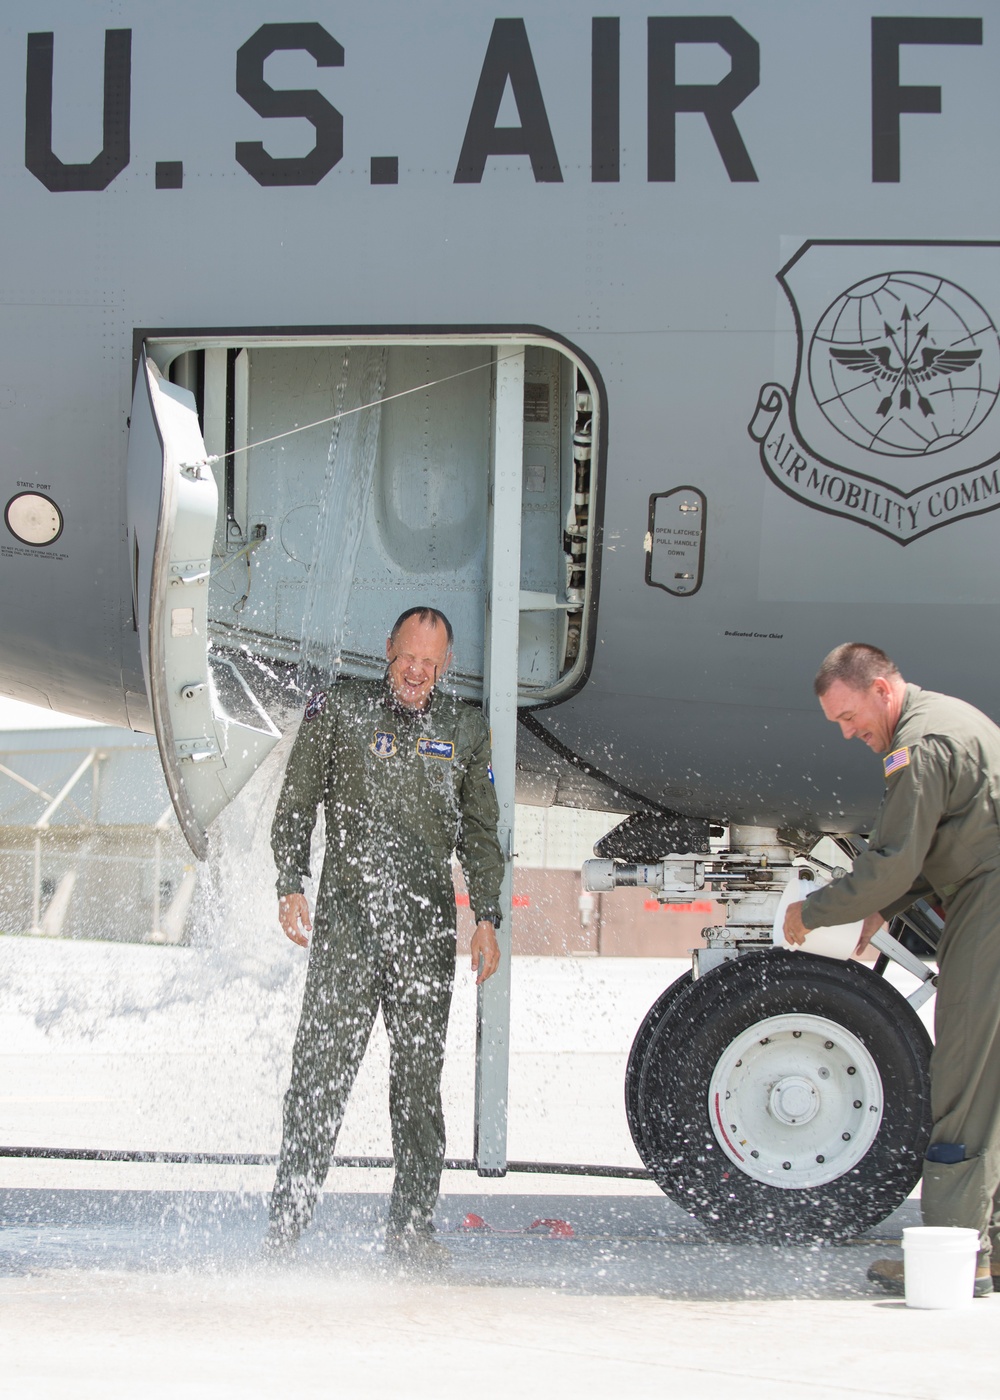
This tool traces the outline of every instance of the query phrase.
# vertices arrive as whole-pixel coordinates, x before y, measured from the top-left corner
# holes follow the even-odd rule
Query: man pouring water
[[[787,941],[801,945],[810,929],[865,919],[857,951],[861,952],[885,920],[925,895],[945,907],[945,927],[938,950],[939,969],[931,1075],[932,1134],[923,1168],[921,1209],[924,1225],[975,1228],[981,1240],[974,1292],[981,1297],[1000,1287],[1000,730],[983,714],[963,701],[906,683],[895,664],[877,647],[853,642],[837,647],[823,662],[813,685],[826,718],[882,756],[885,792],[868,848],[856,857],[853,871],[787,908],[784,931]],[[890,1291],[903,1292],[903,1264],[884,1259],[872,1265],[867,1276]]]

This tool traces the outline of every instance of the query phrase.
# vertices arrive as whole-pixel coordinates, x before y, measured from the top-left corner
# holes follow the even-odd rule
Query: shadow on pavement
[[[436,1226],[452,1257],[450,1269],[434,1281],[462,1286],[535,1288],[575,1295],[640,1295],[689,1300],[885,1298],[864,1276],[868,1263],[898,1241],[903,1226],[919,1223],[919,1204],[910,1200],[877,1228],[854,1240],[834,1245],[782,1245],[716,1242],[665,1198],[610,1196],[445,1195],[439,1203]],[[321,1202],[314,1223],[292,1255],[278,1263],[261,1260],[260,1245],[266,1226],[266,1196],[234,1193],[47,1191],[0,1190],[0,1279],[66,1270],[136,1273],[195,1272],[218,1275],[308,1274],[390,1279],[398,1276],[383,1258],[382,1239],[387,1197],[380,1194],[330,1194]]]

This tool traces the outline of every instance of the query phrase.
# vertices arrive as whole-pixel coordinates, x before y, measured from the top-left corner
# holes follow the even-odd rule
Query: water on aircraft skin
[[[518,794],[524,800],[842,833],[868,829],[879,795],[879,773],[825,726],[809,689],[817,660],[846,636],[883,642],[908,675],[998,713],[992,652],[978,643],[1000,604],[991,558],[1000,495],[1000,258],[991,135],[996,128],[995,35],[967,6],[888,18],[861,0],[820,8],[769,0],[726,14],[657,15],[631,2],[606,17],[555,1],[508,19],[481,1],[408,10],[390,3],[290,23],[275,7],[48,7],[42,32],[30,5],[13,0],[2,18],[10,93],[3,174],[7,292],[0,300],[4,491],[3,690],[10,695],[157,734],[176,810],[194,847],[293,722],[313,659],[362,675],[380,670],[386,618],[418,599],[443,607],[456,625],[455,685],[471,699],[482,694],[490,472],[497,464],[496,385],[507,358],[523,355]],[[331,576],[329,471],[372,479],[356,525],[350,593],[319,628],[316,581]],[[342,412],[368,416],[364,430],[330,438]],[[176,102],[177,71],[199,101]]]

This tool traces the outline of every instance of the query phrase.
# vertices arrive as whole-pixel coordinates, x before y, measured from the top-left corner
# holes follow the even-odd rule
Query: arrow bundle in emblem
[[[982,350],[936,349],[922,344],[928,334],[928,324],[922,325],[910,346],[909,339],[909,323],[913,317],[905,305],[901,316],[903,344],[900,348],[896,331],[885,321],[884,332],[889,343],[865,349],[830,347],[830,355],[847,369],[872,376],[874,380],[892,383],[889,392],[880,402],[877,411],[883,418],[891,410],[894,392],[899,389],[898,407],[902,410],[910,409],[912,400],[910,385],[914,386],[918,405],[925,418],[934,414],[933,405],[915,386],[940,376],[945,377],[965,371],[980,358]],[[913,361],[920,351],[920,363],[915,368]],[[893,350],[899,358],[899,365],[893,363]]]

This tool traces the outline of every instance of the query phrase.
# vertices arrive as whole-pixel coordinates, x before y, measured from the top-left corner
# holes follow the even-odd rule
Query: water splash
[[[381,426],[381,400],[385,387],[388,350],[384,347],[347,347],[334,403],[338,414],[361,405],[370,405],[359,412],[335,419],[332,427],[313,562],[310,569],[303,620],[302,646],[297,680],[302,692],[309,693],[326,686],[339,671],[349,600],[371,494]]]

